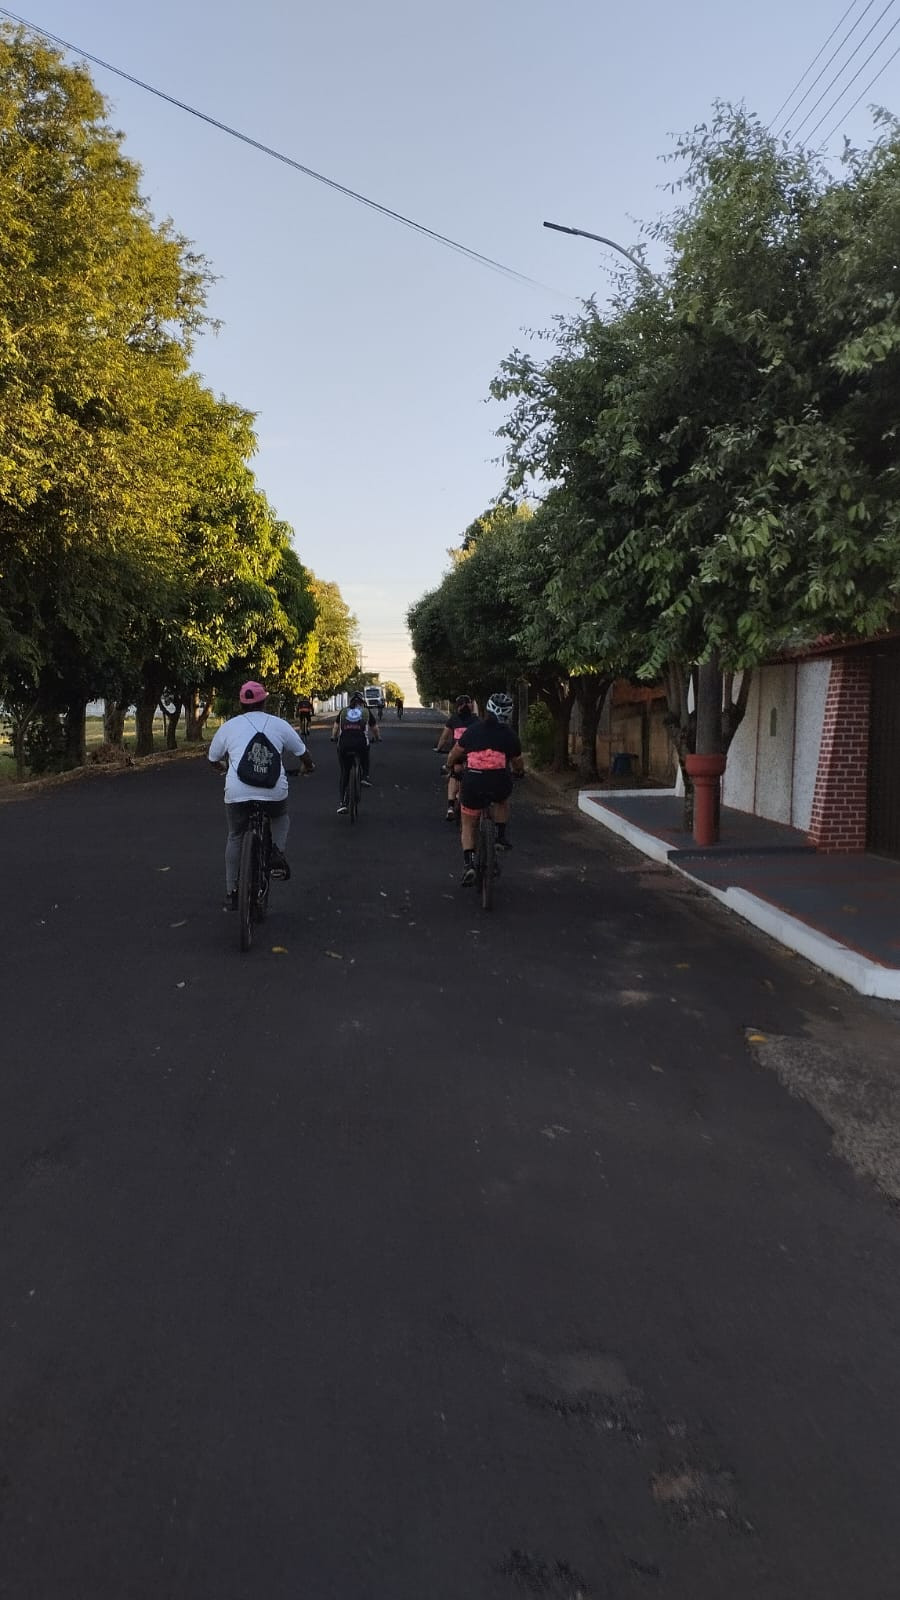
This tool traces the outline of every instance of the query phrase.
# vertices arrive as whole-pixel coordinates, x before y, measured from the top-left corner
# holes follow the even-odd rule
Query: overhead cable
[[[770,120],[770,126],[775,124],[793,99],[797,91],[802,85],[850,13],[860,0],[852,0],[830,33],[817,53],[796,82]]]
[[[784,133],[792,116],[795,116],[840,53],[876,0],[867,0],[865,7],[840,41],[808,87],[806,91],[789,116],[783,119],[779,128],[775,130],[777,134]]]
[[[824,143],[828,144],[841,125],[852,113],[887,69],[900,53],[900,46],[898,46],[881,66],[873,77],[860,93],[855,101],[841,115],[826,137]]]
[[[0,6],[0,15],[24,27],[34,34],[107,71],[273,159],[356,202],[467,258],[473,262],[528,287],[557,294],[562,292],[421,223],[339,182],[167,92],[19,15]]]
[[[881,49],[900,24],[900,15],[877,43],[851,78],[845,83],[831,103],[808,134],[806,138],[811,139],[822,125],[830,116],[837,106]]]
[[[813,105],[793,131],[791,136],[794,142],[798,140],[802,130],[809,122],[822,102],[842,76],[886,15],[896,4],[898,0],[888,0],[883,8],[869,28],[823,90]],[[867,63],[877,51],[893,30],[893,26],[873,51],[850,81],[854,82]],[[830,108],[824,114],[823,121],[830,113]],[[842,97],[843,89],[834,104]]]

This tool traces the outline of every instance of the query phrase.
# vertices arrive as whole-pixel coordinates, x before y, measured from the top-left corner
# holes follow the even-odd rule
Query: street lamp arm
[[[543,226],[551,230],[586,238],[600,243],[616,251],[626,258],[636,269],[657,286],[662,287],[662,282],[646,265],[641,259],[615,240],[579,228],[562,225],[544,220]]]

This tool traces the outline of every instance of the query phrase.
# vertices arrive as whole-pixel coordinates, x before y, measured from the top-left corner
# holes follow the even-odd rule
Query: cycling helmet
[[[472,701],[471,696],[466,694],[467,695],[461,695],[456,698],[455,707],[457,711],[461,711],[467,707],[471,707]]]
[[[239,692],[239,700],[242,705],[249,706],[261,705],[267,698],[268,692],[260,682],[250,680],[242,685]]]
[[[512,717],[514,705],[512,696],[504,692],[498,692],[491,695],[487,702],[486,710],[488,714],[494,716],[500,723],[509,723]]]
[[[361,692],[357,691],[351,697],[349,703],[350,707],[357,706],[361,707],[365,705],[365,697]]]

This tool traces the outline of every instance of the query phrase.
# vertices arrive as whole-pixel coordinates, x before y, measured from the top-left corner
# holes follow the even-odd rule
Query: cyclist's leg
[[[273,869],[285,877],[290,876],[290,869],[285,855],[285,851],[290,825],[290,819],[287,808],[287,798],[278,801],[266,803],[266,810],[269,818],[272,847],[272,855],[271,864]]]
[[[475,855],[477,844],[479,820],[482,807],[487,802],[484,792],[485,787],[479,775],[464,770],[460,784],[461,824],[461,839],[464,861],[464,869],[461,886],[468,886],[474,883],[476,878],[475,865]]]
[[[512,791],[512,780],[508,773],[498,775],[497,788],[499,797],[494,801],[493,814],[497,827],[497,844],[500,849],[510,849],[511,845],[506,833],[506,829],[510,816],[511,806],[509,797]]]
[[[349,775],[353,754],[352,750],[342,749],[339,743],[338,750],[339,790],[340,800],[339,809],[346,809],[348,805],[348,795]]]
[[[226,821],[228,829],[225,850],[225,874],[226,896],[230,898],[237,891],[242,836],[246,829],[249,815],[249,804],[242,802],[232,802],[225,805]]]

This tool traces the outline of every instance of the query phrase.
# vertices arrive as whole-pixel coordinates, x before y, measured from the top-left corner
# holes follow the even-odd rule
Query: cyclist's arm
[[[436,751],[441,752],[448,748],[448,744],[452,742],[452,732],[446,725],[442,730],[437,744],[435,747]]]
[[[332,727],[331,742],[336,742],[340,733],[340,714],[335,719]]]
[[[212,737],[208,752],[208,761],[218,768],[227,759],[227,746],[226,725],[224,722]]]
[[[463,746],[457,742],[453,746],[448,756],[446,766],[451,769],[455,766],[465,764],[467,757],[467,753]]]

